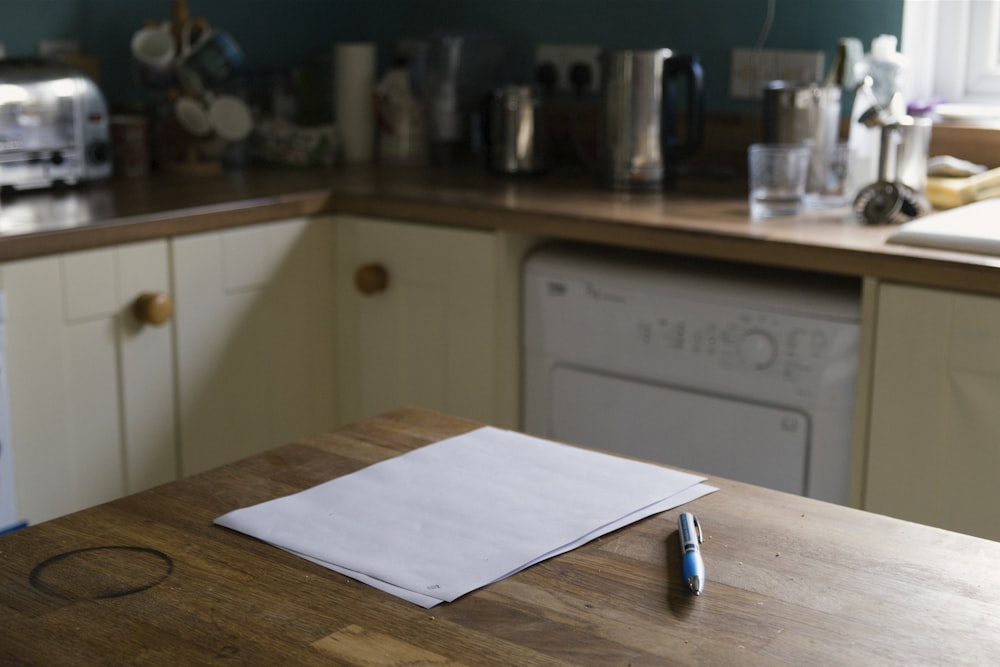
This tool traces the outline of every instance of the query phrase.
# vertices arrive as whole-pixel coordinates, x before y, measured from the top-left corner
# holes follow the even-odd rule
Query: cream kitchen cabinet
[[[520,266],[535,238],[505,233],[341,216],[295,219],[3,264],[0,275],[7,300],[7,350],[19,511],[33,523],[238,459],[369,414],[408,404],[434,408],[504,426],[518,426]],[[137,320],[136,300],[148,293],[172,296],[173,318],[158,327]]]
[[[177,474],[172,343],[169,324],[154,325],[136,318],[135,301],[145,294],[170,295],[167,242],[157,241],[7,263],[0,267],[0,277],[7,301],[7,355],[18,510],[28,521],[37,522],[174,479]],[[145,316],[155,319],[167,313],[146,312]]]
[[[334,225],[327,219],[296,219],[174,238],[171,244],[176,302],[176,341],[180,458],[182,474],[195,473],[280,444],[332,428],[337,423],[334,364]]]
[[[996,517],[1000,502],[1000,389],[1000,298],[884,283],[877,290],[877,325],[874,340],[863,507],[868,510],[993,539],[1000,539],[1000,520]]]
[[[339,401],[342,421],[350,421],[403,405],[435,409],[506,427],[518,426],[520,262],[526,250],[535,242],[532,238],[499,232],[344,216],[337,217],[338,353]]]

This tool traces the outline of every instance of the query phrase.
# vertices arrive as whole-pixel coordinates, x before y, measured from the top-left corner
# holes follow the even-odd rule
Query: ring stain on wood
[[[97,546],[78,549],[55,555],[36,565],[30,573],[30,584],[37,590],[46,594],[70,600],[115,598],[133,594],[149,589],[165,580],[173,571],[173,560],[163,552],[150,548],[135,546]]]

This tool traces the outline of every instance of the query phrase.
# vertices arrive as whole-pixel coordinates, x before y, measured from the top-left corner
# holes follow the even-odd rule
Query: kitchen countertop
[[[471,430],[480,424],[422,410],[401,409],[197,475],[0,537],[0,664],[201,664],[222,660],[259,664],[653,665],[672,664],[990,664],[1000,651],[1000,544],[724,479],[709,478],[721,490],[683,506],[698,515],[705,531],[706,590],[700,597],[689,594],[681,577],[676,509],[656,515],[448,603],[426,610],[244,535],[213,525],[213,519],[230,510],[301,490],[431,442]]]
[[[1000,295],[1000,257],[888,244],[884,243],[893,228],[861,226],[847,219],[804,217],[750,223],[745,196],[722,184],[682,182],[675,190],[660,194],[613,193],[595,186],[589,179],[562,174],[533,179],[505,179],[475,168],[462,171],[406,168],[344,167],[324,170],[256,169],[201,176],[158,174],[144,180],[94,182],[56,192],[42,191],[18,193],[0,206],[0,261],[192,233],[301,215],[347,213],[425,222],[502,229],[548,237],[650,249],[680,254],[891,280]]]

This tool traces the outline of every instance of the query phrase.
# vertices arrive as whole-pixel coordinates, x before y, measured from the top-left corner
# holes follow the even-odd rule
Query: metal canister
[[[523,85],[508,85],[497,89],[492,96],[489,123],[490,166],[495,171],[506,174],[533,173],[544,171],[548,166],[548,140],[540,97],[532,87]]]
[[[109,121],[113,161],[113,171],[116,176],[129,179],[136,178],[143,178],[148,176],[150,168],[150,157],[148,127],[146,118],[138,115],[112,115]]]

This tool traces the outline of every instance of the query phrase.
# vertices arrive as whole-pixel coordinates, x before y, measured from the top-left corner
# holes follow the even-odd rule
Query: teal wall
[[[663,46],[699,55],[706,71],[707,107],[714,110],[739,110],[748,104],[728,98],[730,48],[755,44],[765,17],[767,0],[189,0],[192,14],[230,31],[246,50],[248,71],[281,68],[308,61],[338,41],[374,41],[380,44],[380,62],[387,63],[396,38],[419,37],[440,29],[488,32],[503,38],[509,46],[507,73],[512,80],[530,78],[533,46],[536,42],[579,43],[639,47]],[[111,100],[129,100],[140,94],[132,83],[127,54],[130,36],[145,18],[168,20],[171,0],[0,0],[0,36],[10,56],[34,54],[39,38],[79,39],[85,52],[100,57],[103,89]],[[858,36],[866,44],[879,33],[900,34],[903,0],[777,0],[774,25],[764,46],[773,48],[825,50],[829,63],[839,36]]]

